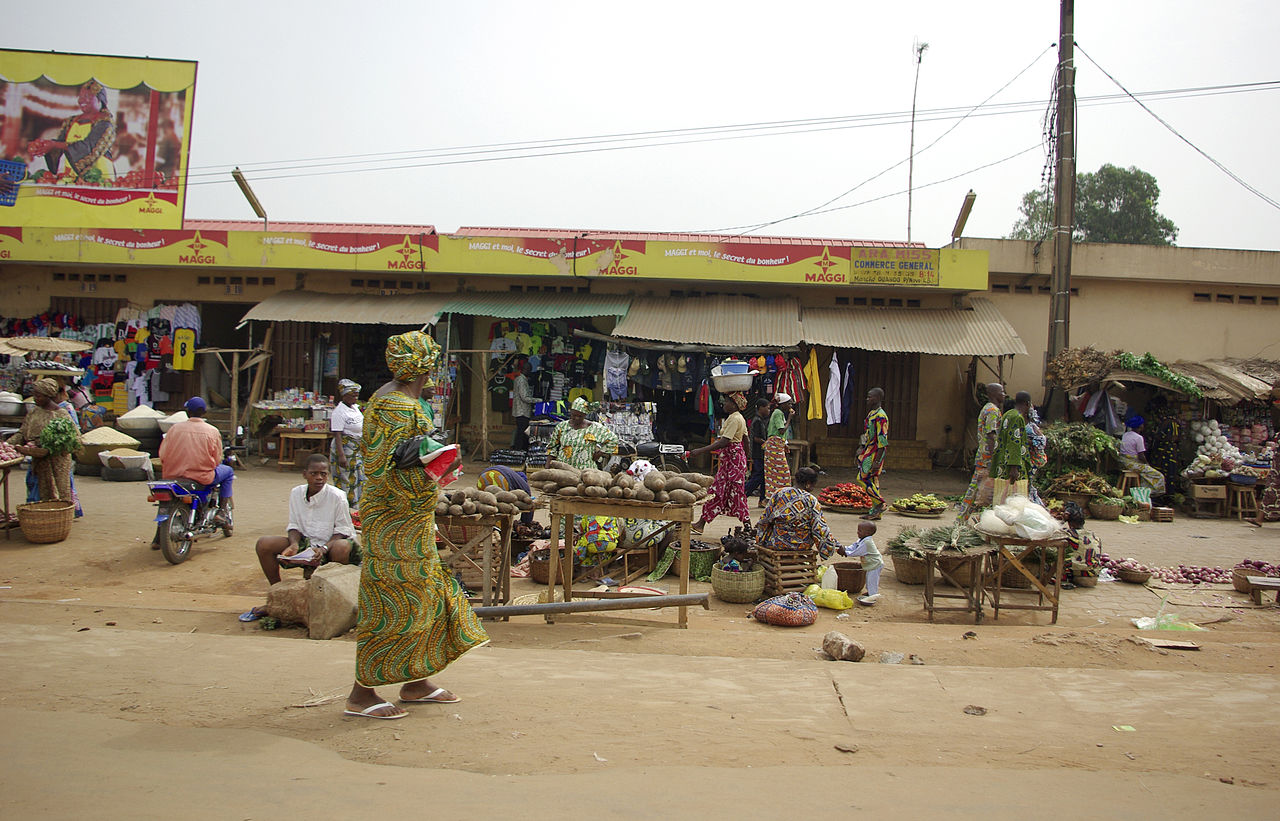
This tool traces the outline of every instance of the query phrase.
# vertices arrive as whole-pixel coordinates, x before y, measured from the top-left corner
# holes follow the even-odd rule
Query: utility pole
[[[1059,61],[1057,79],[1057,115],[1055,187],[1054,256],[1050,286],[1051,296],[1046,363],[1069,346],[1070,290],[1076,178],[1074,30],[1074,0],[1060,0]],[[1065,418],[1066,403],[1064,393],[1060,404],[1049,411],[1061,410],[1061,418]]]
[[[914,140],[916,105],[919,75],[923,54],[928,49],[928,43],[917,42],[912,46],[916,64],[912,108],[910,136],[909,160],[908,199],[907,242],[911,242],[912,224],[913,177],[914,155]]]

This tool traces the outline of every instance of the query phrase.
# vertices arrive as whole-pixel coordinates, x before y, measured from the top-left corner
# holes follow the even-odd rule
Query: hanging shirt
[[[816,348],[810,348],[808,361],[804,367],[804,376],[809,390],[807,418],[811,420],[823,420],[823,414],[822,401],[820,397],[821,376],[817,360]]]
[[[194,330],[187,328],[179,328],[173,333],[173,369],[181,371],[189,371],[194,369],[196,337]]]
[[[829,367],[829,380],[826,392],[825,407],[828,425],[839,424],[842,418],[842,398],[843,394],[841,369],[837,355],[833,352]]]

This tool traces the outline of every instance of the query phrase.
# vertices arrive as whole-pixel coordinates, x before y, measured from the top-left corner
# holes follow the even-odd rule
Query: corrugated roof
[[[615,337],[660,341],[681,344],[698,344],[722,347],[762,348],[783,348],[796,346],[801,338],[798,301],[791,299],[758,299],[744,296],[722,295],[709,295],[695,298],[637,298],[633,300],[629,311],[612,332]]]
[[[555,319],[577,317],[611,316],[620,317],[627,313],[631,300],[629,296],[580,293],[480,292],[455,295],[448,299],[441,312],[509,319]]]
[[[385,296],[358,294],[334,294],[295,290],[280,292],[265,299],[246,313],[241,322],[252,320],[316,322],[335,322],[359,324],[419,325],[429,324],[441,311],[447,297],[442,295],[420,294]]]
[[[963,356],[1027,355],[1027,350],[1014,329],[989,300],[974,296],[970,301],[973,309],[857,308],[805,308],[802,320],[803,339],[809,343],[841,348]]]
[[[1273,386],[1280,385],[1280,363],[1268,360],[1251,360],[1225,359],[1199,362],[1180,361],[1169,365],[1170,369],[1194,380],[1207,398],[1234,403],[1242,401],[1266,401],[1273,396]]]
[[[891,241],[743,235],[616,231],[499,227],[479,227],[471,226],[459,228],[456,234],[461,236],[567,238],[577,237],[602,240],[729,243],[767,245],[827,245],[833,247],[928,247],[923,243]]]
[[[259,231],[309,233],[354,233],[377,234],[436,234],[434,226],[428,225],[345,223],[297,222],[283,221],[269,221],[265,229],[262,220],[233,220],[185,219],[183,225],[184,229],[207,231],[225,230],[230,231]]]

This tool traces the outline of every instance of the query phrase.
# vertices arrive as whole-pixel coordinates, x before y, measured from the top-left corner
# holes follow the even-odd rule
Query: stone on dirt
[[[355,626],[357,618],[357,608],[360,571],[358,566],[331,564],[319,569],[308,583],[309,587],[308,617],[309,637],[313,639],[329,639],[343,634]]]
[[[865,649],[860,643],[837,631],[831,631],[824,635],[822,642],[823,652],[833,660],[842,660],[854,662],[860,662],[865,656]]]

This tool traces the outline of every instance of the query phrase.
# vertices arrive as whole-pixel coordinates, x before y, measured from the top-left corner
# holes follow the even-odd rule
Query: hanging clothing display
[[[833,352],[829,367],[829,380],[825,397],[825,409],[827,417],[827,425],[839,424],[842,419],[843,386],[842,377],[838,356]]]
[[[822,400],[820,396],[821,384],[821,378],[817,358],[816,348],[810,348],[808,360],[804,367],[804,375],[809,391],[807,410],[807,418],[811,420],[823,420]]]

